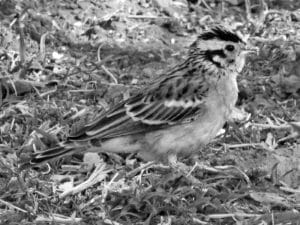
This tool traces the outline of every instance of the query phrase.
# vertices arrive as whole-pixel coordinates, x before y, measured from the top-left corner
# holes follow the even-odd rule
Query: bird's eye
[[[228,51],[230,51],[230,52],[234,50],[235,48],[233,45],[229,44],[230,45],[226,45],[225,49]]]

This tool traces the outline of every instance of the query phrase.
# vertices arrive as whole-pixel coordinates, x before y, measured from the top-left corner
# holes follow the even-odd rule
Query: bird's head
[[[257,49],[248,45],[246,41],[242,37],[226,28],[220,26],[216,26],[209,30],[200,34],[195,42],[191,46],[190,54],[192,54],[195,56],[200,55],[205,61],[208,65],[214,69],[223,69],[225,70],[241,72],[245,64],[245,58],[248,53],[257,53]]]

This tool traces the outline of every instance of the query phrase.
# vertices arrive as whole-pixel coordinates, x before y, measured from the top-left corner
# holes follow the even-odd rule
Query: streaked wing
[[[159,82],[155,83],[142,93],[142,92],[118,104],[102,116],[101,116],[89,124],[85,125],[80,131],[70,136],[68,140],[84,141],[96,138],[103,139],[107,139],[132,134],[147,132],[159,129],[181,123],[189,122],[198,116],[205,112],[205,100],[208,90],[208,85],[202,80],[187,79],[176,75],[172,76],[169,76]]]
[[[149,102],[145,97],[141,97],[141,98],[134,101],[131,101],[125,104],[126,111],[129,116],[135,121],[140,121],[145,124],[152,125],[159,125],[166,124],[171,125],[176,124],[192,117],[197,114],[197,113],[201,108],[201,102],[200,101],[195,104],[189,101],[166,100],[156,101]]]

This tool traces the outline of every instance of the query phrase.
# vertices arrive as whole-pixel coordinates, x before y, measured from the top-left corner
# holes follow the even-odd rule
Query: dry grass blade
[[[26,210],[22,209],[21,208],[14,205],[8,202],[1,199],[0,200],[0,205],[1,203],[11,209],[13,209],[24,213],[28,213]]]
[[[118,84],[118,80],[117,79],[105,66],[106,65],[101,65],[101,67],[106,73],[107,74],[111,77],[115,84]],[[97,53],[98,63],[102,63],[101,56],[101,49],[102,45],[101,44],[98,48]]]
[[[40,223],[50,222],[50,223],[67,224],[71,224],[78,223],[82,221],[82,218],[71,217],[63,216],[65,215],[55,214],[50,215],[52,216],[47,217],[43,215],[38,215],[36,219],[35,218],[35,222]]]
[[[110,170],[105,170],[106,166],[105,164],[101,164],[97,165],[93,172],[87,180],[77,186],[65,191],[58,197],[63,198],[69,195],[73,195],[82,191],[102,181],[106,178],[108,173],[112,171]]]
[[[73,224],[92,225],[102,223],[115,225],[128,224],[158,224],[163,225],[178,224],[298,224],[300,220],[299,146],[300,120],[299,106],[300,18],[299,13],[300,1],[231,0],[225,1],[212,0],[124,1],[32,1],[0,0],[0,155],[0,224]],[[122,100],[129,98],[164,76],[169,69],[187,59],[188,48],[204,29],[215,25],[230,27],[254,47],[260,48],[259,54],[247,57],[243,72],[238,76],[239,100],[236,107],[248,113],[243,116],[233,110],[232,121],[225,134],[221,132],[213,141],[190,156],[190,148],[171,165],[146,162],[135,153],[95,153],[83,155],[79,152],[51,163],[47,168],[20,170],[18,163],[30,159],[34,153],[67,143],[68,135],[84,134],[86,127]],[[104,142],[91,140],[87,144],[102,146]],[[194,61],[186,69],[189,74],[198,62]],[[206,134],[192,136],[199,141]],[[117,111],[107,122],[118,116]],[[138,135],[134,141],[138,142],[142,139]],[[166,161],[163,154],[159,159]],[[168,137],[162,143],[167,145]],[[196,74],[202,76],[202,72]]]

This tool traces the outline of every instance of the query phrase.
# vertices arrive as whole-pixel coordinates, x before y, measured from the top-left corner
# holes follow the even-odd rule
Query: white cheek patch
[[[224,61],[224,58],[222,58],[218,55],[216,55],[212,57],[213,61],[219,63],[221,64],[219,65],[223,65],[222,61]]]

